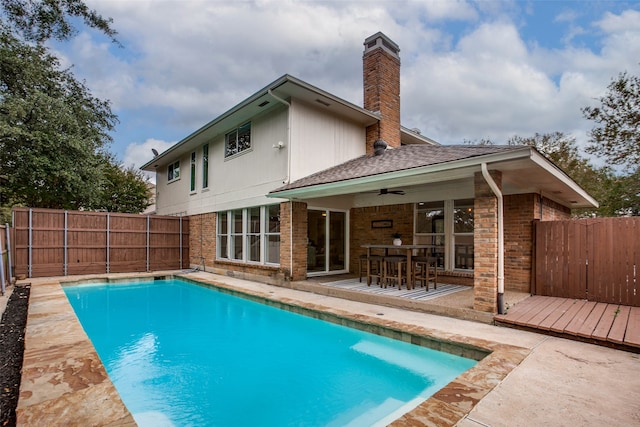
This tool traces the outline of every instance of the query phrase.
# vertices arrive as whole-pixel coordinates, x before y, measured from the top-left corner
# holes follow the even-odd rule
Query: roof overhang
[[[474,177],[476,173],[481,171],[481,163],[486,163],[489,170],[498,170],[502,172],[502,190],[504,195],[535,193],[540,194],[563,205],[573,208],[584,208],[597,207],[598,203],[591,196],[560,169],[531,147],[523,147],[522,149],[499,153],[490,154],[398,171],[299,188],[272,191],[268,196],[280,198],[301,200],[374,191],[384,188],[401,188],[430,185]]]
[[[294,99],[299,100],[330,112],[362,126],[369,126],[379,121],[378,115],[289,75],[284,75],[194,132],[148,162],[141,167],[142,170],[153,171],[160,166],[166,165],[183,155],[206,143],[218,135],[224,134],[235,127],[268,110],[282,105],[272,94],[281,99],[289,100]]]

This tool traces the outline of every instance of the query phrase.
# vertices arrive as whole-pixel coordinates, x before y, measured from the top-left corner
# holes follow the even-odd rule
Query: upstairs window
[[[202,149],[202,161],[203,159],[202,168],[203,177],[202,182],[202,187],[203,189],[208,188],[209,184],[208,164],[209,148],[208,144],[205,144]]]
[[[196,153],[192,151],[191,155],[190,174],[190,192],[193,193],[196,191]]]
[[[225,158],[233,156],[251,148],[251,123],[249,122],[230,132],[225,135]]]
[[[168,174],[167,174],[169,183],[170,182],[176,180],[180,177],[180,163],[181,162],[177,161],[176,162],[169,165],[168,168]]]

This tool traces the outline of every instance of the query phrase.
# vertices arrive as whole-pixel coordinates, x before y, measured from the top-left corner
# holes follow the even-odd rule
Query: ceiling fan
[[[391,190],[384,188],[382,189],[380,189],[378,195],[394,194],[397,195],[405,195],[405,192],[402,190]]]

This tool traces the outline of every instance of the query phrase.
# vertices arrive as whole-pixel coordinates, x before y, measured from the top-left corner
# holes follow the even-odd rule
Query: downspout
[[[497,220],[498,224],[498,293],[498,314],[504,314],[504,240],[503,209],[503,197],[502,193],[488,171],[486,163],[481,163],[482,174],[484,178],[497,198],[498,204]]]
[[[273,93],[271,89],[268,89],[268,94],[274,98],[274,99],[288,107],[287,116],[287,145],[288,143],[287,152],[287,176],[283,183],[284,184],[290,183],[291,179],[291,117],[291,104],[287,101],[279,97]]]
[[[287,175],[283,183],[284,184],[290,183],[291,177],[291,105],[290,103],[274,94],[271,89],[268,89],[268,94],[279,102],[287,106],[287,146]],[[289,198],[289,203],[290,211],[289,215],[290,229],[290,261],[289,265],[290,271],[290,281],[293,277],[293,210],[292,206],[293,200]]]

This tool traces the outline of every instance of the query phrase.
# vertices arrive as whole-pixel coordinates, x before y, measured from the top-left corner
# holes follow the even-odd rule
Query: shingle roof
[[[282,191],[360,178],[444,163],[486,155],[518,150],[524,148],[520,146],[490,145],[479,146],[466,145],[407,145],[392,149],[387,149],[381,156],[365,155],[300,179],[270,192],[275,193]]]

